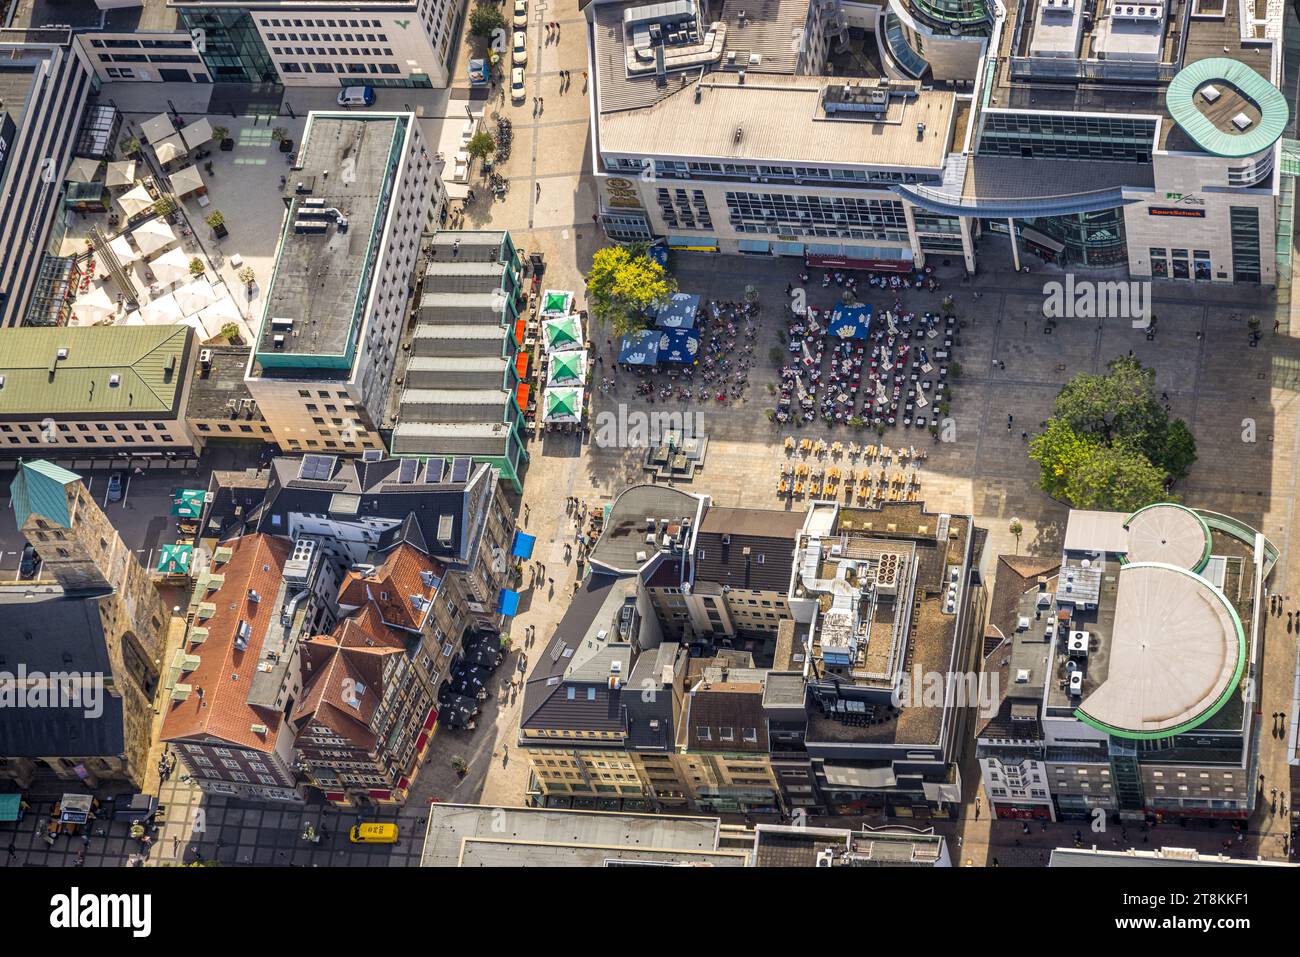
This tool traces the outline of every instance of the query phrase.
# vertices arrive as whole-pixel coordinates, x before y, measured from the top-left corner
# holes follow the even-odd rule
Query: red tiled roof
[[[438,585],[445,574],[445,567],[406,542],[389,553],[383,564],[371,576],[349,570],[340,588],[339,605],[358,607],[373,602],[389,625],[411,631],[418,631],[423,623],[423,615],[412,603],[411,596],[418,595],[431,601],[436,594]],[[427,572],[434,576],[435,584],[426,586],[422,575]]]
[[[259,708],[250,705],[247,700],[267,630],[275,615],[274,598],[280,586],[283,568],[292,546],[289,541],[258,533],[231,542],[232,558],[215,569],[225,577],[221,588],[204,599],[217,607],[214,615],[203,622],[208,632],[207,639],[193,650],[200,658],[199,666],[183,678],[194,689],[186,700],[169,702],[162,729],[163,741],[209,736],[241,746],[271,752],[282,721],[278,711]],[[251,630],[246,649],[236,650],[235,641],[241,622],[247,622]],[[265,735],[251,731],[254,724],[267,726]],[[262,597],[261,602],[248,599],[252,589]]]

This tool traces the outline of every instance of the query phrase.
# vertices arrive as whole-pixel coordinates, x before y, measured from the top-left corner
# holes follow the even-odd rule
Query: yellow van
[[[398,840],[399,833],[397,825],[392,823],[362,823],[354,826],[350,831],[350,839],[352,843],[365,844],[395,844]]]

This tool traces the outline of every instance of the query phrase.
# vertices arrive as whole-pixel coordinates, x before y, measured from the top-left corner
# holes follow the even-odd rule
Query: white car
[[[516,67],[511,70],[511,78],[510,91],[513,102],[522,102],[525,98],[525,90],[524,69],[521,67]]]
[[[515,0],[514,5],[513,26],[517,28],[522,28],[526,27],[527,21],[527,0]]]
[[[516,66],[521,66],[527,64],[526,33],[522,31],[515,31],[513,35],[512,44],[512,61]]]

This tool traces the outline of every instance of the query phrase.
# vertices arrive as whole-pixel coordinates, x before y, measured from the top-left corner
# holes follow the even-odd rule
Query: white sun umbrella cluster
[[[130,186],[135,182],[136,162],[132,160],[122,160],[109,163],[107,167],[106,180],[106,185],[110,187],[123,186]]]
[[[179,134],[188,150],[191,151],[213,139],[213,128],[206,117],[200,117],[199,119],[182,128]]]
[[[160,163],[167,164],[187,155],[188,151],[178,134],[173,134],[152,144],[156,155]]]
[[[151,143],[155,143],[175,133],[176,129],[171,117],[166,113],[160,113],[141,123],[141,129],[146,139]]]
[[[146,257],[150,256],[164,249],[177,241],[177,237],[173,230],[164,220],[155,218],[143,223],[132,231],[132,237]]]
[[[117,258],[120,264],[124,267],[140,259],[142,255],[129,244],[125,235],[120,235],[110,241],[109,248]]]
[[[180,248],[174,248],[155,259],[150,261],[148,265],[161,285],[171,285],[183,281],[189,277],[189,267],[190,259]]]
[[[170,175],[172,190],[179,197],[186,197],[204,188],[205,184],[197,167],[190,165]]]
[[[143,185],[139,185],[116,199],[119,204],[127,214],[129,218],[138,215],[151,207],[155,201]]]
[[[183,315],[174,295],[170,294],[153,300],[140,309],[140,315],[144,324],[151,325],[161,325],[178,323],[182,321]]]
[[[97,159],[77,157],[73,159],[70,163],[65,177],[67,181],[81,183],[93,183],[98,173],[101,161]]]
[[[249,335],[243,318],[233,300],[228,296],[224,296],[202,310],[197,317],[207,338],[214,338],[219,335],[222,327],[229,323],[234,323],[240,327],[241,335],[248,339]]]
[[[81,325],[91,325],[102,320],[117,311],[117,304],[102,284],[96,283],[74,302],[72,309],[73,314]]]
[[[175,290],[173,294],[178,307],[185,317],[196,315],[218,300],[218,294],[207,280],[201,277]]]

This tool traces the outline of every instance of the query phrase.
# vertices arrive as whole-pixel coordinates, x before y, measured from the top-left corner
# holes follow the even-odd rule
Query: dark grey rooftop
[[[604,524],[604,530],[590,554],[591,564],[609,571],[619,573],[632,573],[663,547],[664,523],[680,526],[685,519],[694,522],[702,501],[697,497],[666,486],[643,484],[627,488],[616,498]],[[637,556],[644,552],[647,558],[639,560]],[[654,523],[653,536],[649,527],[652,519]]]
[[[201,351],[211,351],[212,359],[206,371],[200,362],[195,363],[192,383],[186,410],[187,418],[198,419],[219,418],[247,422],[264,422],[264,417],[255,408],[244,380],[250,350],[248,346],[225,346],[204,346]],[[231,399],[241,404],[236,410],[230,407]]]
[[[99,30],[103,18],[103,31],[112,33],[159,32],[178,29],[178,13],[164,0],[143,0],[139,6],[125,7],[102,11],[92,2],[81,0],[15,0],[12,25],[16,27],[34,27],[65,25],[80,30]]]
[[[31,66],[14,66],[0,65],[0,113],[8,113],[17,128],[21,129],[27,105],[27,100],[35,78],[35,69]]]
[[[69,596],[56,587],[30,588],[19,585],[0,587],[0,672],[17,673],[21,668],[30,673],[80,672],[111,679],[112,671],[95,596]],[[83,757],[120,755],[125,749],[121,698],[110,695],[106,689],[98,693],[104,711],[96,717],[88,716],[82,707],[28,709],[17,707],[0,708],[0,755],[8,757]]]
[[[286,219],[260,332],[258,353],[314,356],[348,356],[363,320],[368,288],[362,288],[370,258],[376,255],[382,230],[380,201],[387,191],[397,165],[391,159],[396,142],[407,136],[407,119],[391,114],[312,113],[297,162],[303,167],[288,174],[292,207]],[[331,217],[323,233],[296,233],[293,225],[309,199],[323,200],[325,209],[336,209],[348,220],[345,231]],[[275,351],[273,338],[277,333],[286,335],[285,348]],[[292,319],[292,329],[276,328],[273,319]],[[304,183],[305,192],[297,192],[297,183]]]

